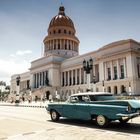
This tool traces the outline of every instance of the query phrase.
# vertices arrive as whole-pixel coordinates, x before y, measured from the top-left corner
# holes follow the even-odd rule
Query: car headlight
[[[132,109],[131,106],[128,106],[126,109],[127,112],[131,112]]]

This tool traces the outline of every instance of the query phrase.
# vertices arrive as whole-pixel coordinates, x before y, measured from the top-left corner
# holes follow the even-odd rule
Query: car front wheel
[[[59,115],[57,111],[53,110],[52,110],[50,114],[51,116],[52,121],[58,121],[60,116]]]
[[[108,125],[109,121],[106,117],[102,115],[98,115],[96,118],[96,122],[99,127],[106,127]]]

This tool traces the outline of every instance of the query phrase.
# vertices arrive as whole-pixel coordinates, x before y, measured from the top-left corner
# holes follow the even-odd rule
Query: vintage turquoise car
[[[112,94],[104,92],[89,92],[85,93],[79,93],[71,95],[67,101],[62,103],[49,103],[47,108],[46,108],[51,117],[52,121],[57,121],[62,117],[70,118],[74,119],[91,120],[96,120],[97,125],[101,127],[104,127],[108,125],[110,121],[118,120],[122,123],[126,123],[131,119],[139,116],[140,114],[140,101],[138,100],[117,100]]]

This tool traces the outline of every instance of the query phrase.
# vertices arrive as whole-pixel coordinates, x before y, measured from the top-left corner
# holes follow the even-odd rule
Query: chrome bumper
[[[123,120],[130,119],[134,118],[139,116],[140,114],[138,111],[137,113],[125,114],[120,113],[116,115],[122,117]]]
[[[48,107],[46,107],[47,113],[50,114],[50,109],[49,111]]]

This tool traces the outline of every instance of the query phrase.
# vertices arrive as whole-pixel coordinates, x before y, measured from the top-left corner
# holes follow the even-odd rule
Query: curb
[[[7,106],[20,107],[27,107],[40,108],[46,108],[48,106],[46,105],[47,106],[37,105],[26,105],[14,104],[0,104],[0,106]]]

